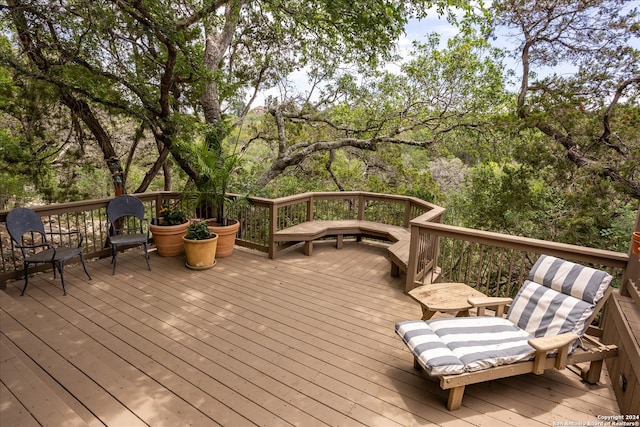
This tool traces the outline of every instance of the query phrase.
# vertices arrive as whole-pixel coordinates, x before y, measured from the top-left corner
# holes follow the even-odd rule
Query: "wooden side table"
[[[449,313],[455,313],[457,317],[467,317],[472,306],[467,300],[471,297],[485,297],[484,294],[463,283],[435,283],[427,285],[421,286],[410,291],[408,294],[421,305],[423,315],[422,320],[427,320],[434,316],[436,312]]]

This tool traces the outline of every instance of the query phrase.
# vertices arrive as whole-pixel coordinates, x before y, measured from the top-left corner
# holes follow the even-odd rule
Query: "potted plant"
[[[219,236],[217,251],[217,257],[223,257],[231,255],[234,249],[235,239],[240,225],[239,221],[227,218],[224,206],[232,202],[227,193],[230,177],[239,164],[240,156],[235,150],[232,154],[224,154],[218,135],[217,130],[209,130],[204,141],[191,152],[200,172],[200,177],[193,182],[191,191],[186,194],[195,200],[197,215],[202,218],[206,218],[210,229]]]
[[[218,241],[218,236],[209,229],[207,223],[201,220],[194,220],[189,225],[183,238],[186,261],[186,266],[191,269],[201,270],[210,268],[214,266],[216,262],[216,253]]]
[[[179,204],[165,204],[159,212],[161,217],[151,223],[150,229],[159,256],[176,256],[184,253],[184,247],[182,239],[186,232],[189,225],[186,215],[182,210]]]

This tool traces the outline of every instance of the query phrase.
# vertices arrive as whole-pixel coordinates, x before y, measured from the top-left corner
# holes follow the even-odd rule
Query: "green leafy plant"
[[[215,237],[215,233],[209,230],[207,223],[203,220],[198,220],[192,222],[189,226],[185,235],[185,239],[194,240],[201,240],[210,239]]]
[[[227,192],[232,175],[239,166],[241,154],[234,150],[226,154],[221,142],[225,133],[212,128],[205,132],[205,138],[199,143],[189,146],[184,146],[187,155],[199,171],[200,178],[192,183],[192,189],[185,192],[186,197],[195,201],[196,213],[202,218],[216,218],[217,223],[221,225],[227,225],[228,220],[225,210],[225,204],[240,203],[243,199],[237,200],[228,197]]]
[[[179,204],[164,204],[162,208],[159,212],[163,219],[162,223],[159,225],[169,226],[174,225],[178,225],[187,222],[187,218],[185,213],[181,208]]]

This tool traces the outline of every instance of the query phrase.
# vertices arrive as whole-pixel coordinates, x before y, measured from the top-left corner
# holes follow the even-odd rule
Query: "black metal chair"
[[[83,234],[77,231],[68,231],[46,232],[44,225],[39,215],[31,209],[25,208],[16,208],[8,213],[6,220],[7,229],[16,248],[21,249],[24,266],[25,283],[21,295],[25,293],[28,283],[28,264],[39,264],[52,263],[55,278],[57,269],[60,273],[61,281],[64,295],[66,295],[64,276],[64,263],[74,257],[79,256],[86,274],[91,279],[86,267],[82,250]],[[74,234],[78,241],[77,247],[64,247],[53,244],[47,237],[52,235],[64,236],[69,236],[69,241]]]
[[[146,261],[149,271],[151,271],[149,260],[148,248],[149,230],[149,222],[144,216],[145,214],[144,207],[141,201],[135,197],[127,195],[122,195],[114,198],[107,206],[107,232],[112,250],[112,258],[113,270],[112,274],[115,274],[118,246],[133,246],[142,245],[144,248]]]

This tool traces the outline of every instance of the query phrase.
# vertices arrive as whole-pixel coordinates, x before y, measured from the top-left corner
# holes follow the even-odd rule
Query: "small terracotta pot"
[[[210,268],[214,266],[216,262],[216,253],[218,242],[218,235],[210,239],[196,240],[182,238],[184,244],[186,260],[186,266],[191,269],[198,270],[202,270]]]

